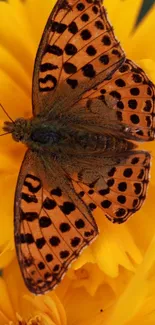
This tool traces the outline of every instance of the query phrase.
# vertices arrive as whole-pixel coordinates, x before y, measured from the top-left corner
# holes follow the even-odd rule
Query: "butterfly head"
[[[19,118],[12,122],[8,121],[4,122],[3,130],[6,132],[11,133],[14,140],[18,142],[23,141],[25,140],[25,136],[27,133],[28,121],[23,118]]]

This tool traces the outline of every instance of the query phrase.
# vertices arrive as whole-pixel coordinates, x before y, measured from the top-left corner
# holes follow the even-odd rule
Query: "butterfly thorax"
[[[40,151],[62,152],[65,151],[69,155],[80,154],[91,154],[96,151],[105,152],[120,152],[128,150],[134,145],[124,139],[119,138],[109,134],[102,134],[90,132],[84,129],[69,127],[60,121],[52,120],[54,121],[48,121],[43,119],[35,118],[28,119],[20,118],[17,119],[13,122],[5,122],[3,129],[7,132],[12,133],[12,136],[15,141],[24,143],[27,147],[33,150]]]
[[[34,149],[40,149],[44,146],[45,147],[50,147],[56,143],[60,141],[60,136],[53,126],[36,118],[29,119],[19,118],[12,122],[5,122],[3,127],[4,131],[12,133],[12,135],[13,139],[17,142],[21,142],[27,145],[29,148]]]

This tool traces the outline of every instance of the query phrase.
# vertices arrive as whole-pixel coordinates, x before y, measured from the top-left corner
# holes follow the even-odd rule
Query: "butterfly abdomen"
[[[88,154],[86,155],[92,154],[95,152],[109,153],[114,152],[120,152],[129,150],[135,148],[134,144],[124,139],[121,139],[112,135],[108,134],[102,134],[84,131],[81,131],[73,132],[69,130],[68,138],[69,142],[67,144],[65,141],[65,150],[66,148],[68,155],[69,153],[84,154]]]

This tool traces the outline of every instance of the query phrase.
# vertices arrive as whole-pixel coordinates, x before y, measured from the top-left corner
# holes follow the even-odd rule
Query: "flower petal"
[[[144,58],[155,60],[155,45],[153,41],[153,35],[155,27],[155,22],[154,17],[155,11],[155,7],[152,7],[152,9],[142,22],[139,27],[133,33],[133,27],[135,23],[141,7],[141,0],[119,1],[121,0],[105,0],[104,4],[108,11],[109,16],[115,29],[115,33],[120,41],[127,55],[130,59],[137,60]]]
[[[1,317],[3,313],[4,314],[4,318],[6,317],[8,319],[15,320],[15,312],[14,312],[11,300],[8,294],[8,289],[6,284],[4,280],[0,276],[0,305]]]
[[[154,237],[146,253],[143,261],[141,264],[137,269],[136,273],[131,280],[126,288],[124,292],[119,299],[110,318],[109,319],[109,323],[112,325],[117,325],[115,324],[123,325],[133,318],[135,314],[139,312],[149,292],[149,288],[148,281],[151,270],[154,266],[155,260],[155,237]],[[154,289],[155,291],[155,287],[154,285]],[[155,292],[154,290],[154,294],[155,296]]]

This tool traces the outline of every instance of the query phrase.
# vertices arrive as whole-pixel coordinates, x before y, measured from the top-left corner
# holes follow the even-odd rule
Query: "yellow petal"
[[[133,27],[136,21],[142,2],[141,0],[132,0],[128,1],[112,0],[105,0],[104,3],[108,11],[109,16],[115,29],[115,32],[123,47],[126,53],[129,58],[135,60],[146,59],[150,59],[155,60],[155,45],[153,41],[153,32],[155,28],[155,19],[154,21],[155,10],[154,5],[152,9],[142,22],[137,29],[133,31]]]
[[[111,316],[109,320],[110,324],[113,325],[117,324],[122,325],[126,322],[126,323],[135,316],[136,313],[138,313],[148,293],[148,288],[147,279],[151,270],[151,269],[154,265],[155,259],[155,237],[154,237],[147,251],[144,259],[140,266],[137,268],[137,272],[128,285],[118,301]],[[154,288],[155,290],[155,285]]]
[[[97,264],[87,263],[83,266],[83,267],[74,271],[71,269],[68,273],[68,278],[69,276],[71,280],[72,278],[72,286],[73,288],[84,287],[89,294],[93,296],[94,296],[96,292],[99,287],[104,281],[105,277],[104,273],[100,270]]]
[[[0,309],[3,314],[4,312],[4,314],[6,318],[14,320],[15,318],[15,313],[13,309],[12,303],[8,294],[8,289],[5,282],[2,278],[1,276],[0,278]]]
[[[14,246],[12,248],[10,241],[7,245],[6,243],[6,246],[3,246],[0,250],[0,268],[1,270],[5,268],[14,258],[15,255]]]

